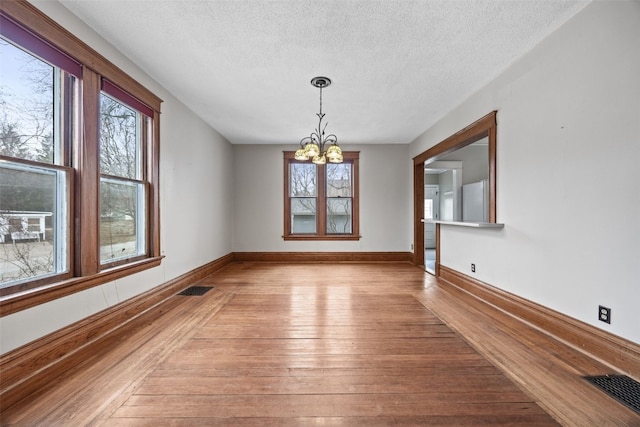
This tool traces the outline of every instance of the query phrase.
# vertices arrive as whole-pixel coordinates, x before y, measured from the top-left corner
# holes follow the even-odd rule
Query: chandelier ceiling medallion
[[[295,159],[301,161],[306,161],[310,159],[316,164],[324,164],[328,161],[332,163],[343,163],[343,158],[342,151],[337,142],[337,137],[333,134],[325,135],[325,131],[327,124],[322,125],[325,114],[322,113],[322,90],[331,84],[331,80],[326,77],[314,77],[311,81],[312,85],[320,89],[320,104],[319,113],[316,114],[319,119],[318,127],[307,137],[303,138],[300,142],[300,147],[295,153]],[[325,150],[327,143],[330,146]]]

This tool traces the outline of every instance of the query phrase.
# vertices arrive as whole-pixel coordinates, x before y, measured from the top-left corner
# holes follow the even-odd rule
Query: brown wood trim
[[[307,234],[309,235],[301,234],[296,234],[294,235],[282,236],[283,240],[288,241],[294,241],[298,240],[303,241],[315,240],[328,241],[350,241],[360,240],[361,236],[357,235],[344,235],[340,234],[330,235],[323,235]]]
[[[493,121],[494,119],[493,125],[488,130],[488,152],[489,160],[488,158],[489,170],[489,222],[493,223],[497,222],[497,176],[497,131],[496,127],[497,125],[495,116],[494,114]]]
[[[222,268],[233,261],[234,255],[229,254],[184,274],[160,286],[127,300],[12,351],[0,357],[0,370],[2,374],[0,381],[0,410],[4,410],[38,390],[42,386],[75,366],[99,349],[100,342],[116,330],[151,309],[158,306],[181,290]]]
[[[472,278],[457,271],[444,266],[440,266],[439,284],[458,288],[484,302],[500,309],[524,321],[557,339],[609,365],[613,368],[632,377],[640,378],[640,345],[634,343],[558,312]]]
[[[422,221],[424,214],[424,167],[423,163],[416,163],[414,167],[413,182],[414,180],[414,243],[413,247],[414,253],[414,265],[425,265],[424,252],[425,243],[424,240],[424,224]]]
[[[489,130],[496,127],[496,123],[497,111],[493,111],[469,125],[422,153],[413,158],[414,164],[423,163],[427,160],[441,157],[457,149],[469,144],[485,136],[489,136]]]
[[[441,224],[437,223],[435,228],[436,246],[436,250],[435,271],[435,276],[438,277],[440,276],[440,254],[441,232]]]
[[[75,276],[90,276],[98,273],[100,267],[99,262],[99,216],[95,213],[100,213],[99,154],[99,132],[100,114],[99,110],[100,76],[93,71],[83,68],[82,91],[82,132],[81,141],[76,141],[74,153],[76,157],[74,162],[78,176],[74,199],[82,202],[75,205],[76,230],[75,239]]]
[[[91,276],[74,278],[60,282],[48,286],[44,286],[26,292],[0,297],[0,317],[8,315],[29,308],[102,284],[158,266],[159,266],[163,257],[146,258],[140,261],[122,266],[112,268]]]
[[[256,262],[279,263],[325,263],[332,262],[336,263],[357,262],[412,262],[412,254],[409,252],[234,252],[234,261],[239,262]]]
[[[160,192],[159,188],[160,180],[160,113],[156,111],[152,120],[152,126],[150,139],[152,147],[148,147],[148,154],[149,158],[147,164],[147,178],[150,188],[148,206],[151,211],[148,217],[149,221],[148,227],[149,237],[149,254],[153,257],[161,256],[160,229],[161,225],[160,216]]]
[[[0,2],[0,9],[3,13],[17,21],[22,25],[54,46],[93,70],[100,70],[100,74],[108,79],[159,113],[162,100],[126,74],[120,69],[56,22],[44,14],[34,6],[23,0]]]
[[[497,111],[493,111],[427,150],[413,158],[414,168],[414,265],[424,265],[424,251],[417,249],[424,247],[424,227],[421,221],[423,215],[424,195],[424,162],[428,160],[435,160],[487,136],[489,141],[488,150],[490,200],[489,201],[489,222],[493,223],[497,222],[497,199],[496,195],[497,189],[497,162],[496,158],[497,150]],[[436,278],[438,269],[436,266]],[[439,252],[439,245],[436,251]]]

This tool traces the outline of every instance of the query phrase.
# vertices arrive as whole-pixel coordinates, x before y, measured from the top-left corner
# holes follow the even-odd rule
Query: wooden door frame
[[[458,149],[466,146],[484,137],[488,137],[489,189],[489,223],[496,223],[496,151],[497,129],[497,111],[493,111],[478,120],[413,158],[414,208],[414,264],[418,266],[424,266],[424,226],[422,220],[424,209],[424,163],[428,160],[436,160]],[[439,277],[440,255],[440,224],[436,224],[436,277]]]

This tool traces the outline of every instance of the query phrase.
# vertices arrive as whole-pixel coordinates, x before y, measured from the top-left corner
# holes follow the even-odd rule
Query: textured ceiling
[[[588,1],[542,0],[403,0],[396,1],[346,0],[340,1],[196,0],[60,0],[64,5],[234,144],[257,143],[296,144],[317,126],[319,90],[310,85],[311,78],[318,75],[330,77],[334,83],[323,91],[323,108],[328,132],[337,134],[340,144],[369,143],[408,143],[484,85],[583,8]]]

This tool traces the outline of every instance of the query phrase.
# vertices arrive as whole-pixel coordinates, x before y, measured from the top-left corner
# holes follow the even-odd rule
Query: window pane
[[[67,215],[67,173],[53,169],[0,162],[0,287],[10,286],[20,282],[68,271],[67,244],[68,240]]]
[[[55,94],[54,81],[61,72],[45,62],[5,41],[0,38],[0,56],[1,60],[0,73],[0,103],[2,110],[0,117],[0,154],[13,157],[49,163],[54,162],[54,116]]]
[[[326,165],[327,181],[327,197],[352,197],[351,163],[332,164],[330,163]]]
[[[352,231],[352,204],[350,198],[332,198],[327,200],[327,234],[350,234]]]
[[[131,182],[102,178],[100,191],[101,197],[100,238],[100,261],[104,263],[139,255],[146,253],[144,213],[145,188],[143,184],[135,182]]]
[[[100,101],[100,172],[103,174],[133,179],[140,179],[140,126],[140,117],[139,113],[105,94],[101,94]]]
[[[292,228],[291,233],[301,233],[303,234],[316,233],[316,198],[291,198],[291,226]]]
[[[317,194],[316,174],[317,168],[315,164],[290,163],[290,197],[315,197]]]

